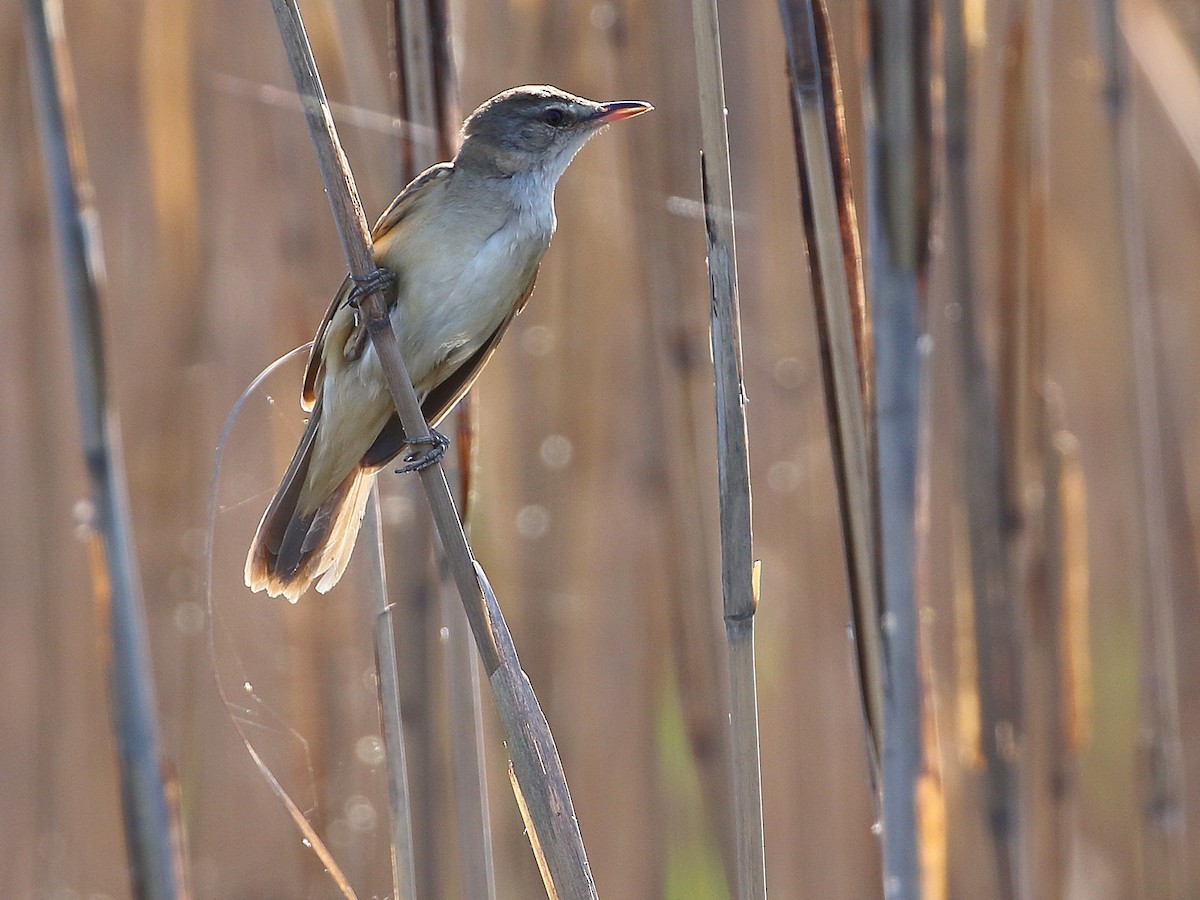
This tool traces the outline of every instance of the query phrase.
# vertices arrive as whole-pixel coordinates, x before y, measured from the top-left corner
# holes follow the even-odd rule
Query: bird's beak
[[[600,108],[591,119],[597,124],[606,124],[639,115],[652,110],[654,108],[651,104],[639,101],[614,101],[601,104]]]

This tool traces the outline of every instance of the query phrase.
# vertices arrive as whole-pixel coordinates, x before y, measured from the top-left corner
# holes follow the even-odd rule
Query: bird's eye
[[[543,115],[543,121],[548,125],[552,127],[563,127],[567,122],[567,113],[561,107],[550,107]]]

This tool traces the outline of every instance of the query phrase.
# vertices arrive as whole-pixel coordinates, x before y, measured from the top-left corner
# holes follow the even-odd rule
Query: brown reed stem
[[[108,627],[108,671],[111,717],[116,740],[123,818],[133,895],[141,900],[173,900],[187,895],[179,826],[169,808],[164,787],[154,681],[143,597],[132,537],[117,414],[109,396],[102,325],[103,259],[60,0],[25,0],[25,15],[28,59],[66,291],[81,437],[92,499],[92,580],[98,614]]]
[[[766,897],[766,881],[753,620],[758,604],[758,563],[753,559],[751,501],[733,217],[733,201],[718,18],[716,0],[693,0],[692,6],[700,100],[702,153],[701,166],[711,299],[711,339],[716,382],[716,417],[724,616],[729,654],[733,779],[738,889],[741,900]]]
[[[983,350],[982,305],[975,276],[974,221],[971,210],[970,169],[972,158],[970,104],[971,77],[962,3],[950,0],[942,4],[946,188],[945,255],[949,263],[954,301],[960,312],[957,325],[963,429],[962,458],[970,554],[974,665],[980,713],[979,748],[985,771],[986,818],[999,897],[1014,896],[1016,772],[1014,733],[1018,722],[1018,692],[1016,604],[1008,550],[1011,487],[1007,451],[1013,437],[1002,425],[1001,398],[1011,407],[1024,396],[1010,377],[998,384],[1014,367],[1002,364],[1000,373],[990,364]],[[1024,43],[1008,46],[1002,133],[1010,143],[1001,180],[1012,179],[1011,189],[1001,191],[1004,202],[1000,220],[1014,230],[1001,251],[1006,263],[1001,281],[1021,268],[1014,260],[1027,248],[1010,213],[1014,199],[1027,182],[1017,171],[1018,160],[1026,160],[1024,101]],[[1002,340],[1006,348],[1016,348],[1026,332],[1016,333],[1016,313],[1006,307],[1002,312]],[[1015,298],[1003,302],[1015,309],[1019,304]]]
[[[1176,606],[1183,581],[1171,557],[1171,501],[1166,489],[1170,455],[1178,451],[1167,443],[1160,365],[1160,329],[1151,294],[1147,257],[1148,246],[1140,186],[1137,125],[1130,89],[1128,61],[1119,36],[1120,8],[1116,0],[1096,0],[1095,11],[1100,56],[1105,68],[1104,97],[1109,118],[1112,164],[1121,232],[1134,396],[1133,414],[1139,453],[1142,587],[1138,613],[1140,632],[1139,677],[1141,688],[1137,756],[1138,806],[1142,814],[1139,865],[1140,887],[1146,896],[1177,898],[1190,897],[1188,831],[1175,631]]]
[[[787,52],[795,143],[812,295],[815,306],[835,475],[837,482],[860,687],[867,732],[872,779],[878,789],[878,762],[882,748],[882,718],[885,672],[878,594],[877,500],[874,470],[871,339],[862,270],[856,209],[851,188],[844,115],[834,51],[824,0],[780,0],[779,6]]]
[[[397,652],[394,622],[394,608],[388,599],[382,523],[378,487],[373,485],[363,525],[364,545],[373,551],[372,567],[376,575],[370,580],[376,594],[375,600],[376,616],[374,626],[375,652],[380,714],[387,772],[391,839],[393,887],[398,900],[415,900],[418,896],[410,794],[398,679]]]

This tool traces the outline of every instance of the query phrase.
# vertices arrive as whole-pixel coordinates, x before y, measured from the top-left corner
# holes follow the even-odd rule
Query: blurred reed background
[[[1004,897],[988,774],[1027,751],[1002,719],[982,738],[967,499],[977,469],[961,392],[974,364],[1005,372],[1014,292],[1041,310],[1041,355],[1051,388],[1017,395],[1045,397],[1051,460],[1009,508],[1037,507],[1059,565],[1049,658],[1038,606],[1018,622],[1027,684],[1055,684],[1060,699],[1021,722],[1061,736],[1046,779],[1024,782],[1021,816],[1051,796],[1058,808],[1051,858],[1017,886],[1022,896],[1119,897],[1185,897],[1199,881],[1200,634],[1190,515],[1199,501],[1195,349],[1200,343],[1200,17],[1191,3],[1122,1],[1120,54],[1131,50],[1121,140],[1110,141],[1110,88],[1089,3],[997,0],[963,6],[970,163],[966,175],[978,358],[963,352],[962,235],[945,200],[957,190],[936,148],[926,318],[931,339],[928,566],[918,590],[947,828],[944,897]],[[558,188],[559,229],[532,300],[477,387],[479,471],[472,533],[557,741],[602,897],[727,897],[725,797],[722,669],[703,665],[720,626],[712,393],[691,16],[687,4],[519,1],[451,6],[463,110],[512,84],[547,81],[597,99],[649,99],[657,111],[594,141]],[[268,3],[94,0],[65,6],[107,268],[106,324],[170,775],[177,780],[195,897],[333,897],[333,887],[253,765],[213,684],[205,622],[206,512],[214,452],[228,409],[263,366],[310,337],[345,269]],[[799,206],[784,51],[774,4],[721,6],[736,212],[757,554],[763,561],[757,641],[768,878],[774,897],[879,897],[879,851],[848,623],[847,588]],[[78,524],[86,491],[71,385],[68,342],[30,100],[19,4],[1,1],[0,269],[10,287],[0,308],[0,458],[3,688],[0,692],[0,892],[9,897],[118,898],[129,894],[97,619]],[[345,589],[289,607],[240,588],[245,547],[300,427],[298,364],[282,369],[250,398],[230,436],[219,482],[212,585],[217,671],[254,745],[325,836],[361,896],[388,895],[386,796],[378,750],[369,613],[354,593],[369,568],[361,548]],[[389,569],[416,611],[402,663],[422,897],[460,897],[437,595],[424,502],[414,484],[387,484],[383,502]],[[394,127],[386,3],[310,0],[302,8],[369,218],[402,187],[403,134]],[[495,716],[483,698],[498,896],[525,899],[543,891],[508,784]],[[862,4],[830,4],[863,228]],[[1128,284],[1152,301],[1149,334],[1162,504],[1146,504],[1146,391],[1136,389]],[[1147,682],[1174,681],[1179,779],[1157,789],[1158,723]],[[931,76],[934,148],[953,125],[940,50]],[[1154,871],[1156,826],[1183,865],[1165,882]],[[1122,259],[1131,243],[1144,265],[1129,279]],[[1167,588],[1146,573],[1166,552]],[[1175,664],[1163,673],[1163,640],[1174,647]]]

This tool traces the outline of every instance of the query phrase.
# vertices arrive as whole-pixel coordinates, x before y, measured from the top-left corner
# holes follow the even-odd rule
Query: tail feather
[[[283,596],[293,602],[318,578],[317,590],[323,593],[331,589],[344,573],[354,546],[375,472],[358,466],[311,512],[302,513],[299,506],[313,451],[320,410],[318,404],[278,490],[260,522],[246,561],[245,582],[253,591],[266,590],[270,596]]]
[[[374,479],[374,474],[360,468],[352,475],[353,482],[348,488],[345,498],[339,509],[326,545],[324,561],[321,567],[324,571],[316,586],[317,592],[326,593],[340,580],[349,562],[357,539],[366,505]]]
[[[321,416],[321,409],[318,405],[313,411],[291,461],[271,502],[267,508],[261,521],[248,559],[246,577],[249,585],[251,563],[255,558],[255,549],[269,549],[271,553],[277,553],[283,542],[308,473]]]
[[[267,545],[274,553],[273,571],[280,576],[293,576],[313,556],[315,551],[322,549],[330,538],[331,529],[355,480],[355,473],[351,473],[314,511],[304,515],[296,505],[289,512],[290,517],[278,548]]]

